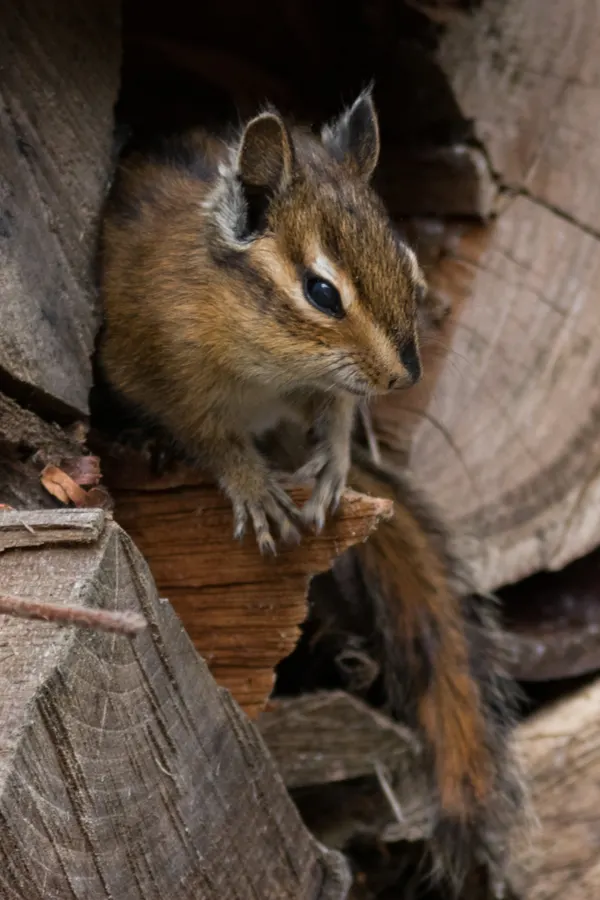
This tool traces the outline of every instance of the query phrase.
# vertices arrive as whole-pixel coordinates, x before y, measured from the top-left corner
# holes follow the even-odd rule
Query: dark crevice
[[[65,427],[86,418],[80,411],[74,408],[36,386],[31,385],[21,381],[10,374],[0,366],[0,392],[37,416],[50,424],[55,423]]]

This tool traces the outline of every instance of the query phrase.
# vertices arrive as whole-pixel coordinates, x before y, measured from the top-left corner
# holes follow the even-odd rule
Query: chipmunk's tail
[[[495,873],[502,873],[510,829],[524,805],[519,769],[512,755],[509,738],[514,720],[515,689],[504,671],[501,634],[491,600],[468,593],[468,582],[449,550],[449,542],[434,512],[403,474],[373,463],[366,452],[357,446],[350,481],[353,489],[395,500],[395,517],[380,526],[367,542],[355,548],[367,592],[373,603],[386,695],[391,713],[421,733],[439,806],[433,854],[437,868],[457,884],[472,864],[487,862]]]

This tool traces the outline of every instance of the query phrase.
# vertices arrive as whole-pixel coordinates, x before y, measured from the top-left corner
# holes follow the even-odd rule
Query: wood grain
[[[99,509],[77,511],[66,509],[58,517],[55,511],[0,510],[0,553],[7,550],[31,548],[40,546],[88,544],[97,541],[105,526],[105,514]]]
[[[392,515],[392,503],[347,491],[337,517],[330,521],[320,536],[307,534],[298,547],[281,549],[276,559],[261,558],[250,533],[241,544],[233,540],[230,502],[208,482],[166,490],[139,491],[115,489],[108,479],[115,501],[115,516],[145,556],[162,595],[169,598],[218,683],[229,688],[247,714],[254,717],[264,705],[273,687],[275,665],[293,650],[306,614],[306,597],[309,577],[330,568],[334,558],[354,543],[365,539],[380,519]],[[307,498],[306,490],[292,492],[298,504]]]
[[[411,760],[413,772],[418,765],[415,761],[421,752],[421,747],[413,732],[380,713],[360,700],[342,691],[309,693],[292,698],[279,698],[269,703],[269,708],[258,718],[258,727],[276,761],[287,786],[293,788],[327,784],[374,774],[377,763],[389,769],[407,767],[407,757]]]
[[[539,829],[532,844],[522,846],[514,863],[513,886],[518,896],[530,900],[554,900],[559,897],[575,900],[595,900],[600,894],[600,864],[598,850],[600,843],[600,781],[597,774],[600,761],[599,723],[600,719],[600,682],[596,682],[574,697],[563,700],[553,707],[540,713],[519,728],[519,747],[531,786],[534,808],[539,820]]]
[[[10,548],[0,555],[0,585],[10,594],[113,610],[142,612],[150,627],[133,639],[0,616],[0,896],[41,900],[144,900],[201,898],[207,900],[345,900],[349,884],[341,857],[321,850],[305,829],[258,734],[226,691],[217,687],[167,601],[160,600],[146,564],[122,530],[101,512],[54,512],[54,533],[71,533],[73,520],[81,519],[86,535],[90,516],[105,525],[92,543]],[[27,523],[36,530],[34,516]]]
[[[536,199],[561,211],[589,230],[600,231],[600,59],[600,0],[544,0],[542,15],[539,0],[486,0],[469,16],[454,17],[441,42],[438,57],[463,113],[473,120],[476,134],[484,144],[494,170],[503,183],[526,190]]]
[[[481,589],[493,589],[542,569],[557,569],[594,548],[600,539],[600,318],[597,289],[600,266],[600,129],[595,108],[600,105],[600,58],[597,52],[600,24],[600,0],[548,0],[541,15],[537,0],[484,0],[468,13],[449,16],[435,55],[464,117],[471,119],[474,135],[502,191],[495,205],[498,219],[480,230],[467,230],[461,241],[430,274],[433,287],[453,305],[451,317],[426,354],[426,382],[406,396],[381,402],[375,421],[391,453],[409,459],[415,475],[462,539],[464,558],[472,564]]]
[[[2,307],[2,328],[0,332],[0,380],[9,393],[48,412],[76,415],[87,413],[92,375],[90,361],[98,320],[92,274],[98,216],[110,172],[113,114],[119,81],[120,57],[119,2],[96,0],[83,6],[74,0],[6,0],[0,14],[0,169],[2,176],[0,219],[0,303]]]
[[[416,478],[436,502],[447,522],[461,537],[462,550],[482,589],[490,589],[546,568],[557,569],[596,546],[600,533],[600,326],[597,285],[600,278],[600,244],[594,236],[524,196],[508,201],[494,226],[467,231],[455,250],[450,249],[431,277],[434,287],[453,301],[453,311],[440,338],[432,344],[425,360],[427,375],[423,384],[402,397],[390,396],[378,404],[373,417],[383,442],[392,455],[408,455]]]

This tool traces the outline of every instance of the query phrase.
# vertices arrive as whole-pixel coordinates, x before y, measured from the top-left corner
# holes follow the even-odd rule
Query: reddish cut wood
[[[218,683],[229,688],[247,714],[254,717],[263,707],[273,687],[275,665],[295,648],[299,634],[299,627],[306,617],[306,595],[310,576],[330,569],[334,559],[350,546],[366,538],[379,521],[393,514],[392,502],[346,491],[338,516],[330,519],[321,535],[305,534],[299,547],[280,548],[277,558],[262,558],[250,532],[241,543],[232,539],[233,524],[230,502],[215,486],[190,470],[180,469],[161,479],[150,479],[142,459],[126,452],[119,461],[106,456],[101,460],[106,482],[115,500],[115,517],[139,547],[148,563],[162,595],[170,600]],[[309,493],[302,489],[291,492],[300,505]]]

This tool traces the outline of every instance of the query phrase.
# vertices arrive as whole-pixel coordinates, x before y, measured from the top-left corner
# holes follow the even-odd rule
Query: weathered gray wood
[[[385,841],[417,841],[430,837],[434,826],[437,806],[433,789],[422,763],[420,742],[412,732],[342,691],[331,691],[277,700],[259,719],[260,731],[289,789],[303,789],[298,796],[304,814],[309,816],[311,827],[327,845],[342,848],[355,834],[370,833]]]
[[[418,766],[420,744],[413,733],[367,705],[360,700],[342,691],[309,694],[274,701],[267,712],[257,721],[262,735],[277,763],[287,786],[293,788],[329,783],[375,774],[377,764],[390,768]]]
[[[65,510],[56,511],[12,511],[0,510],[0,552],[10,549],[42,546],[49,547],[53,545],[89,543],[97,541],[104,529],[106,517],[101,509],[83,510]]]
[[[7,549],[0,556],[0,585],[7,594],[110,609],[142,611],[151,627],[133,639],[0,616],[0,897],[34,900],[117,900],[247,900],[344,900],[349,883],[341,857],[320,849],[303,826],[261,739],[226,691],[216,685],[167,602],[160,600],[146,565],[126,534],[108,516],[96,542]],[[85,533],[91,516],[101,521],[102,512],[55,512],[56,533],[69,533],[79,517]],[[46,514],[26,521],[31,528],[49,521]]]
[[[504,184],[525,189],[530,195],[598,234],[600,227],[600,153],[598,119],[600,108],[600,3],[596,0],[544,0],[541,16],[539,0],[485,0],[469,15],[453,16],[439,47],[439,60],[464,115],[473,120],[477,136],[484,144],[493,168]]]
[[[5,0],[0,11],[0,293],[2,324],[0,331],[0,379],[9,386],[11,394],[26,396],[47,408],[86,414],[91,377],[90,358],[98,321],[92,273],[98,215],[110,170],[113,110],[119,82],[120,38],[118,0],[95,0],[82,4],[74,0]]]
[[[519,728],[519,745],[525,768],[531,784],[534,810],[539,819],[539,828],[531,844],[520,845],[514,861],[512,883],[518,897],[524,900],[596,900],[600,895],[600,777],[600,682],[596,681],[592,686],[538,714]]]

